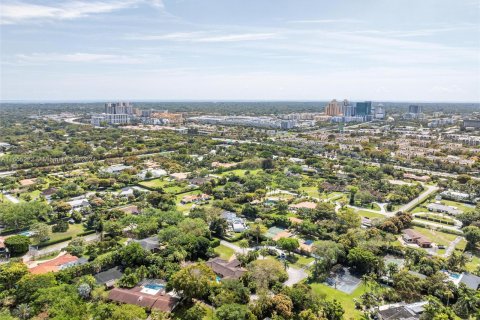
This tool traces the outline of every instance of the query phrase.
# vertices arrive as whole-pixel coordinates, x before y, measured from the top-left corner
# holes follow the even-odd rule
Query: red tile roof
[[[61,266],[68,263],[77,261],[79,258],[71,255],[69,254],[65,254],[54,259],[43,263],[38,264],[37,266],[30,269],[29,271],[34,274],[44,274],[50,272],[55,272],[59,270]]]

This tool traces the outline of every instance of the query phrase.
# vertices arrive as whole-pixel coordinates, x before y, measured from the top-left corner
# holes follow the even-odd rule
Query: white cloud
[[[40,64],[60,62],[65,63],[91,63],[124,64],[136,64],[145,62],[146,56],[133,56],[121,55],[107,54],[85,53],[77,53],[64,54],[56,53],[43,53],[21,54],[16,56],[18,63],[25,64]]]
[[[64,20],[75,19],[88,16],[94,14],[108,13],[114,11],[133,7],[142,4],[148,4],[158,8],[163,8],[163,2],[160,0],[125,0],[103,1],[82,1],[78,0],[58,1],[58,3],[50,5],[42,5],[26,2],[3,0],[0,4],[0,24],[16,24],[26,22],[44,20]]]
[[[344,18],[346,19],[322,19],[302,20],[292,20],[288,21],[288,23],[301,24],[326,24],[345,23],[362,23],[363,21],[356,19],[350,19]]]
[[[156,35],[135,35],[127,36],[127,39],[134,40],[143,40],[147,41],[164,40],[183,42],[215,43],[231,42],[255,41],[279,38],[279,34],[270,32],[256,33],[237,33],[223,34],[203,32],[178,32],[176,33],[172,33]]]

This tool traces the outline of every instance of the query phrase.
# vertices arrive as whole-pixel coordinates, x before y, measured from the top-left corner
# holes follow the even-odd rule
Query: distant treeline
[[[327,101],[307,101],[303,102],[287,101],[240,102],[229,101],[217,102],[145,102],[129,101],[136,107],[144,109],[164,110],[166,109],[172,112],[206,113],[227,114],[231,115],[238,114],[281,114],[295,112],[323,112]],[[86,103],[65,102],[59,103],[5,103],[0,103],[0,112],[15,113],[22,113],[30,115],[66,112],[84,113],[103,112],[104,102]],[[424,112],[442,111],[446,113],[468,113],[474,111],[480,111],[480,103],[425,103],[403,102],[388,102],[374,101],[373,106],[382,103],[389,112],[398,113],[408,112],[408,106],[412,104],[416,104],[423,107]]]

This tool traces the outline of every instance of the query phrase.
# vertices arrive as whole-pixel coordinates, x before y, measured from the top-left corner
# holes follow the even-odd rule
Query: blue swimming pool
[[[218,276],[216,276],[216,281],[218,284],[221,280],[222,279]]]
[[[310,245],[315,241],[311,240],[307,240],[303,243],[306,245]]]
[[[144,287],[149,289],[156,290],[163,290],[165,287],[165,285],[161,284],[149,283],[151,284],[144,285]]]
[[[454,279],[458,279],[462,276],[460,274],[456,273],[449,273],[450,277]]]

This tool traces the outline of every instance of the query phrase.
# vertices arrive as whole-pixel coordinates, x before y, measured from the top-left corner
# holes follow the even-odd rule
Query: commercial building
[[[476,130],[480,129],[480,119],[466,119],[468,120],[463,120],[463,124],[462,127],[466,129],[472,129]]]
[[[423,110],[422,106],[416,105],[410,105],[409,108],[409,113],[418,114],[423,112]]]
[[[132,115],[133,113],[133,106],[128,102],[119,102],[115,103],[106,103],[105,106],[105,113],[108,114],[125,114]]]
[[[343,114],[342,105],[335,99],[334,99],[330,102],[329,102],[325,108],[325,113],[330,116],[339,116]]]
[[[356,115],[358,116],[362,116],[367,117],[372,115],[372,102],[370,101],[367,101],[363,102],[357,102],[356,105]]]

